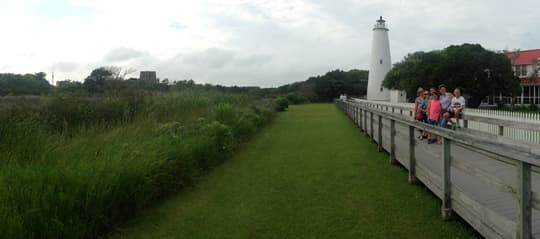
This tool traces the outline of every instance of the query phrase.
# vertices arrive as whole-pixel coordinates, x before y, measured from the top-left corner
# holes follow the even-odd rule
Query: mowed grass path
[[[117,233],[113,238],[470,238],[479,237],[470,227],[459,221],[445,222],[440,219],[440,201],[422,187],[408,185],[406,171],[399,167],[390,165],[386,154],[377,152],[376,148],[333,104],[313,104],[293,107],[287,112],[281,113],[273,123],[250,142],[231,160],[225,163],[206,176],[194,187],[184,191],[155,208],[150,209]]]

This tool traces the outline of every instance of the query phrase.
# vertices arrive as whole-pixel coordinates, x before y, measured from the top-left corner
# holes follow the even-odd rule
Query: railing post
[[[390,150],[389,159],[391,164],[396,164],[395,147],[396,149],[395,140],[396,131],[395,128],[395,120],[391,119],[390,130]]]
[[[368,111],[366,110],[364,110],[364,130],[365,128],[364,132],[367,136],[368,134],[368,127],[367,123],[368,115]]]
[[[356,126],[357,128],[358,126],[358,106],[355,105],[354,108],[354,123]]]
[[[362,108],[358,107],[358,126],[360,129],[360,130],[364,131],[364,128],[362,126]]]
[[[468,120],[464,119],[463,122],[463,128],[468,128]]]
[[[356,118],[356,126],[359,127],[360,127],[359,120],[360,122],[360,110],[359,106],[356,106],[356,111],[357,109],[356,113],[357,117]]]
[[[356,126],[357,123],[357,107],[353,105],[353,121]]]
[[[374,115],[372,110],[370,113],[370,133],[371,141],[373,144],[374,140],[374,121],[373,123],[374,119]]]
[[[382,141],[382,127],[383,129],[382,120],[382,116],[380,115],[378,115],[378,151],[381,152],[382,152],[383,148]]]
[[[452,186],[451,179],[451,141],[447,138],[443,138],[442,157],[442,170],[443,174],[442,179],[443,179],[442,186],[443,195],[442,198],[442,204],[441,215],[444,220],[448,220],[452,219],[452,215],[453,215],[452,211],[451,202],[451,184]]]
[[[417,184],[418,182],[417,178],[416,177],[416,170],[415,172],[416,165],[415,150],[415,146],[416,142],[414,133],[415,129],[413,126],[409,126],[409,175],[408,180],[410,184]]]
[[[519,162],[517,166],[518,168],[518,188],[517,186],[518,191],[517,193],[519,206],[517,226],[517,239],[528,239],[532,238],[532,222],[531,207],[531,165],[525,162]]]
[[[500,125],[499,126],[498,131],[498,135],[501,136],[505,135],[504,134],[504,126]]]
[[[360,114],[360,110],[358,106],[354,107],[356,108],[356,119],[355,123],[358,128],[359,126],[359,120]]]

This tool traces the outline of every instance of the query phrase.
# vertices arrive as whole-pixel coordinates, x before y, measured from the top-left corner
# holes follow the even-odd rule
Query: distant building
[[[156,71],[141,71],[140,74],[140,80],[149,81],[157,81],[157,76]]]
[[[537,74],[540,67],[540,48],[535,50],[528,50],[512,52],[507,52],[506,55],[510,59],[515,76],[520,78],[522,90],[522,94],[520,98],[517,103],[522,104],[540,104],[540,75]]]

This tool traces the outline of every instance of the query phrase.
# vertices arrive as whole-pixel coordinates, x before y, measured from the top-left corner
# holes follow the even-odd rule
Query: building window
[[[383,60],[381,58],[380,60],[380,64],[383,64]]]
[[[520,77],[528,77],[528,65],[516,65],[514,68],[514,75]]]
[[[380,90],[380,92],[383,92],[383,87],[381,85]]]
[[[527,65],[521,65],[521,76],[526,77],[527,75]]]

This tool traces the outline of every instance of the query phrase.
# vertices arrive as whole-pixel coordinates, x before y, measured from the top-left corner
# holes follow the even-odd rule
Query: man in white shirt
[[[460,114],[463,110],[465,107],[465,98],[461,95],[461,91],[459,87],[454,90],[454,97],[452,98],[450,108],[448,112],[444,114],[444,117],[451,123],[450,118],[455,118],[456,120],[456,126],[459,127],[459,122]]]

